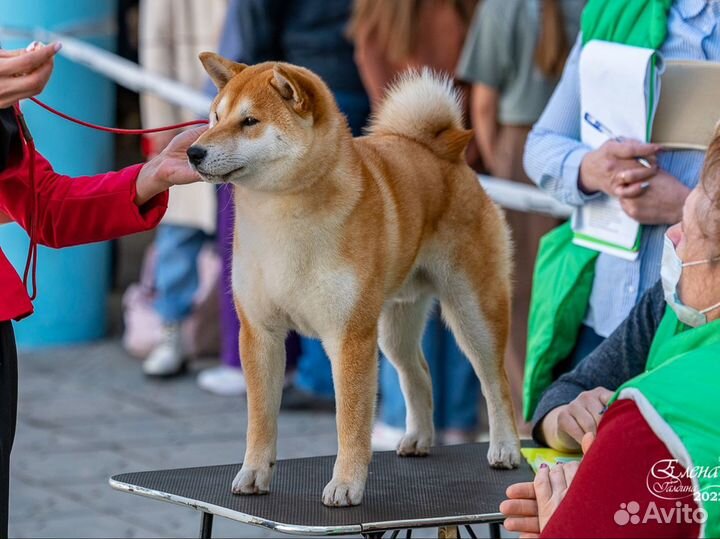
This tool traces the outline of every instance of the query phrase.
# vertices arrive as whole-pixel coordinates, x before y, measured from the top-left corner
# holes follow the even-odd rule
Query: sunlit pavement
[[[12,458],[10,537],[198,537],[200,514],[190,509],[115,491],[108,486],[108,477],[123,472],[241,462],[243,456],[246,413],[244,398],[224,398],[211,395],[199,389],[194,381],[198,369],[213,363],[195,363],[191,373],[181,378],[162,381],[148,381],[141,372],[139,361],[129,357],[115,340],[92,345],[20,353],[20,406],[17,436]],[[334,454],[337,448],[334,419],[331,413],[281,413],[279,429],[278,458],[287,458]],[[221,518],[215,518],[214,537],[290,537]],[[437,530],[421,530],[413,537],[434,537]],[[487,535],[487,527],[475,527],[479,536]]]

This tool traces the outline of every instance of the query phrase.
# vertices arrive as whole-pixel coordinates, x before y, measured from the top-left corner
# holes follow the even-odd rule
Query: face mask
[[[720,257],[711,259],[683,263],[676,253],[675,247],[670,238],[666,235],[664,239],[664,247],[662,256],[661,277],[664,292],[664,296],[667,303],[674,311],[679,321],[691,327],[697,327],[707,323],[706,313],[707,313],[720,307],[720,302],[714,305],[700,311],[692,307],[683,304],[677,292],[677,288],[682,274],[682,269],[686,267],[707,264],[720,259]]]

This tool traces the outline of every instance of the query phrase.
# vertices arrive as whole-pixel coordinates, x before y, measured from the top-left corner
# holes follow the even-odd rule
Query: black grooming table
[[[500,533],[497,524],[503,520],[497,506],[505,497],[505,488],[512,483],[532,480],[532,471],[525,461],[517,470],[495,470],[489,467],[486,457],[488,443],[433,448],[429,456],[421,458],[400,458],[393,452],[374,453],[370,467],[366,490],[362,505],[349,508],[327,508],[320,503],[323,487],[330,480],[335,456],[282,460],[277,462],[272,481],[270,494],[262,496],[236,496],[230,490],[232,480],[241,467],[237,464],[120,474],[111,478],[110,485],[118,490],[191,507],[203,512],[202,537],[210,537],[213,514],[241,522],[266,527],[284,533],[304,535],[334,535],[357,534],[381,537],[384,531],[428,527],[453,527],[479,523],[495,524],[491,528],[493,536]]]

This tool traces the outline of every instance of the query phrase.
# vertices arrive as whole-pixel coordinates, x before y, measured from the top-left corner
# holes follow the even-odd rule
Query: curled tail
[[[453,86],[451,79],[425,68],[421,71],[407,71],[389,89],[369,127],[369,135],[394,135],[406,137],[425,145],[439,157],[452,161],[463,160],[466,147],[472,137],[472,132],[463,128],[463,116],[460,96]]]

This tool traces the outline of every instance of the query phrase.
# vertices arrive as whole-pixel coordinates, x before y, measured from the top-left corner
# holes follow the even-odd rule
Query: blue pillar
[[[28,347],[85,342],[103,337],[106,329],[106,302],[110,279],[110,250],[108,242],[59,250],[40,247],[38,257],[38,295],[33,316],[15,325],[19,346]],[[27,101],[21,104],[39,151],[49,160],[58,172],[74,176],[93,174],[112,169],[114,160],[112,135],[92,131],[75,125],[56,117]],[[114,49],[116,41],[113,24],[104,24],[109,20],[114,22],[117,5],[116,0],[77,0],[69,1],[43,0],[0,0],[0,24],[25,28],[45,28],[53,31],[71,33],[77,28],[81,38],[106,49]],[[53,76],[40,98],[49,104],[71,115],[97,123],[113,125],[115,117],[115,90],[113,82],[57,55]],[[28,244],[27,234],[18,226],[13,224],[0,227],[0,244],[19,273],[24,267]],[[29,41],[16,39],[1,43],[5,49],[24,48]],[[85,36],[84,30],[94,35]]]

